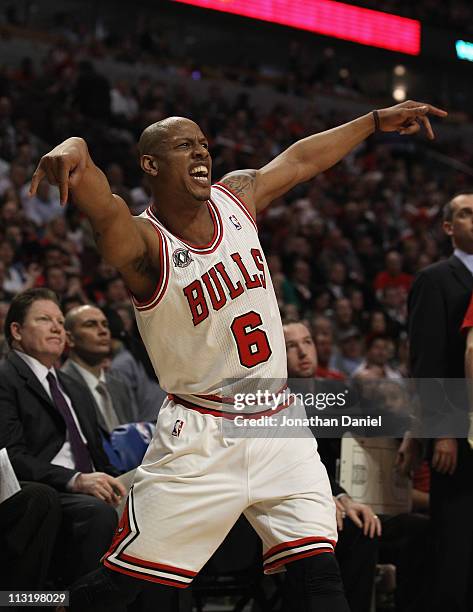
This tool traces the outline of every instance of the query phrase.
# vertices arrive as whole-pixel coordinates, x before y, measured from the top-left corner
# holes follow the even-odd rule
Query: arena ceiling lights
[[[313,32],[332,37],[412,55],[419,55],[421,43],[421,26],[420,21],[369,9],[363,8],[331,0],[173,0],[186,4],[262,20]]]

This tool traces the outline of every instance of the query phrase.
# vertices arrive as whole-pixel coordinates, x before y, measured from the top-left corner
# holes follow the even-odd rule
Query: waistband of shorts
[[[258,418],[262,416],[273,415],[290,406],[294,403],[294,397],[290,395],[287,402],[282,402],[275,407],[269,407],[265,409],[253,411],[243,410],[237,410],[234,406],[234,400],[231,398],[226,398],[214,395],[188,395],[168,394],[168,398],[178,404],[203,414],[208,414],[217,417],[233,419],[237,416],[243,415],[250,418]],[[287,385],[285,385],[276,393],[281,393],[287,389]]]

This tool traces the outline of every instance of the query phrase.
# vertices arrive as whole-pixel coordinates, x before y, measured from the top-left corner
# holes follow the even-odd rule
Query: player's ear
[[[156,157],[152,155],[145,154],[141,156],[140,163],[142,170],[146,173],[152,176],[157,176],[158,172],[158,163]]]

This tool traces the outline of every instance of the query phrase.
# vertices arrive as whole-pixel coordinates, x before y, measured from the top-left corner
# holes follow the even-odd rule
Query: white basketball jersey
[[[268,268],[258,237],[255,221],[243,203],[221,183],[211,188],[211,198],[207,205],[214,224],[213,238],[207,246],[195,246],[174,235],[163,226],[150,207],[139,216],[148,220],[156,231],[156,238],[161,244],[161,276],[152,298],[146,304],[133,299],[138,327],[161,386],[169,393],[177,395],[182,403],[192,408],[199,407],[211,413],[221,402],[230,381],[239,381],[230,385],[232,392],[247,391],[251,386],[251,379],[272,379],[284,384],[287,377],[285,343],[279,310]]]

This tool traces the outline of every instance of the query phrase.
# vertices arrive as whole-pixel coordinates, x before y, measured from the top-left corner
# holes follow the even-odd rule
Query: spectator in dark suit
[[[439,402],[439,394],[425,381],[418,385],[425,419],[429,417],[432,426],[437,424],[438,430],[431,446],[431,490],[430,503],[435,552],[435,574],[432,578],[433,592],[431,610],[465,612],[472,610],[471,587],[473,576],[473,522],[468,520],[473,504],[473,452],[465,438],[468,430],[468,402],[466,390],[456,386],[456,405],[462,413],[463,428],[452,423],[450,405],[445,401]],[[410,372],[415,379],[464,379],[465,337],[460,331],[473,288],[473,194],[460,194],[444,206],[444,230],[452,240],[454,252],[450,258],[425,268],[416,277],[409,296]],[[463,429],[464,437],[458,438],[454,432]],[[456,537],[455,528],[461,525],[461,533]],[[454,384],[446,380],[452,390]]]
[[[22,483],[22,490],[0,504],[0,544],[2,552],[2,572],[0,572],[0,590],[39,590],[47,588],[45,582],[47,577],[57,536],[61,522],[61,507],[58,492],[51,487],[38,483]]]
[[[115,374],[105,371],[103,367],[104,360],[110,355],[111,347],[111,337],[107,318],[99,308],[89,305],[84,305],[72,309],[65,317],[65,326],[67,333],[67,341],[70,349],[69,357],[61,369],[81,384],[86,386],[89,392],[90,403],[95,407],[98,421],[104,432],[109,433],[117,426],[139,420],[135,399],[132,391],[125,381]]]
[[[66,580],[75,578],[97,567],[101,556],[109,544],[117,523],[117,516],[113,506],[127,493],[121,483],[111,476],[114,472],[103,451],[95,412],[84,397],[83,389],[71,378],[54,367],[63,352],[65,341],[64,321],[55,294],[46,288],[26,290],[13,299],[5,321],[5,334],[11,350],[0,367],[0,447],[6,447],[13,467],[19,480],[44,483],[59,491],[62,513],[61,541],[64,545],[66,557],[62,568]]]
[[[320,456],[327,469],[331,483],[336,509],[339,534],[336,553],[348,602],[352,612],[365,612],[369,609],[373,590],[378,543],[378,538],[381,534],[381,522],[368,505],[355,502],[335,480],[335,461],[339,456],[339,439],[338,442],[338,456],[334,457],[332,439],[318,440],[318,448]],[[303,322],[292,322],[284,325],[289,378],[314,378],[317,366],[317,352],[309,329]]]

